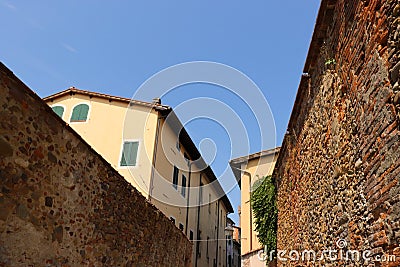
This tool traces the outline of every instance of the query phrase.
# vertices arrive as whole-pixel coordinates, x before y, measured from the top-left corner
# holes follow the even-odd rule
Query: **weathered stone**
[[[22,204],[19,204],[16,208],[16,215],[22,219],[23,219],[27,218],[29,214],[28,210],[26,206]]]
[[[394,97],[394,100],[393,101],[395,105],[396,105],[400,104],[400,92],[397,92]]]
[[[24,168],[27,168],[29,166],[29,162],[21,158],[16,158],[14,161],[16,164]]]
[[[53,205],[53,198],[48,196],[46,196],[45,199],[45,206],[50,207],[54,206]]]
[[[13,155],[13,149],[12,147],[6,140],[1,137],[0,138],[0,157],[9,157]]]
[[[58,162],[57,158],[53,153],[49,152],[48,153],[48,159],[50,162],[57,163]]]
[[[7,201],[2,197],[0,197],[0,220],[6,221],[9,215],[14,209],[14,205],[8,201]]]
[[[58,241],[60,244],[63,240],[63,230],[62,226],[56,226],[58,227],[54,228],[52,237],[53,239],[53,241]]]
[[[398,81],[399,76],[400,64],[400,60],[390,71],[391,82],[392,81],[394,83]]]

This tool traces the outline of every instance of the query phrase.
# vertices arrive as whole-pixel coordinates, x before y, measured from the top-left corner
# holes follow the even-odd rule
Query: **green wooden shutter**
[[[73,110],[71,118],[71,122],[73,121],[77,121],[79,120],[80,110],[80,108],[81,110],[80,105],[76,106],[75,106]]]
[[[52,109],[58,116],[62,118],[64,110],[65,109],[61,106],[56,106],[52,107]]]
[[[80,106],[80,110],[79,119],[81,121],[86,121],[87,119],[89,108],[89,106],[85,104],[80,104],[82,105],[78,105]]]
[[[139,142],[125,142],[123,146],[123,150],[120,163],[120,166],[136,166],[136,162],[138,150]]]
[[[73,110],[72,117],[71,115],[71,120],[72,122],[77,121],[86,121],[87,119],[89,108],[89,106],[85,104],[80,104],[76,106],[75,106]]]

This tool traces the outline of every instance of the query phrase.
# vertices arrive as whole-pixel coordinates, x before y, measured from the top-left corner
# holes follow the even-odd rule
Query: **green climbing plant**
[[[269,255],[272,250],[276,250],[277,232],[277,216],[278,214],[276,202],[276,189],[273,177],[271,176],[266,176],[261,178],[253,184],[253,188],[251,194],[251,201],[252,209],[255,220],[255,228],[258,233],[258,238],[261,243],[265,246],[267,251],[263,251]]]
[[[329,59],[325,61],[325,65],[331,65],[331,64],[335,65],[336,63],[335,59]]]

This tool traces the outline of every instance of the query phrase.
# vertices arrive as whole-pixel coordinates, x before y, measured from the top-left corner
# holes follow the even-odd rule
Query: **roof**
[[[276,147],[271,149],[265,150],[248,155],[236,158],[231,160],[230,163],[231,164],[239,164],[246,163],[250,160],[262,157],[278,154],[280,150],[280,147]]]
[[[242,174],[241,165],[243,164],[247,164],[250,160],[257,159],[264,157],[278,154],[280,150],[280,147],[269,149],[258,152],[245,156],[240,157],[233,159],[229,162],[230,166],[240,188],[241,188],[241,182],[240,184],[241,178],[241,172]]]
[[[110,95],[101,93],[84,90],[79,89],[74,87],[70,87],[67,89],[62,91],[43,98],[44,101],[51,101],[57,98],[67,95],[76,95],[74,94],[86,95],[90,97],[96,97],[109,100],[110,101],[115,101],[122,102],[128,104],[132,103],[148,107],[152,107],[156,109],[156,110],[160,110],[163,111],[171,109],[169,106],[160,104],[130,99],[128,98]]]
[[[76,94],[85,95],[92,97],[96,97],[109,100],[110,101],[117,101],[122,102],[127,104],[136,104],[144,106],[153,108],[158,111],[159,111],[165,115],[169,115],[170,117],[168,121],[179,136],[179,141],[185,148],[190,155],[191,159],[201,159],[200,162],[201,166],[199,166],[207,176],[210,183],[215,181],[217,182],[213,184],[218,195],[223,195],[222,200],[229,213],[233,213],[234,211],[232,206],[229,200],[221,186],[211,167],[206,164],[202,158],[200,153],[187,132],[178,118],[170,106],[153,103],[142,101],[116,96],[95,92],[84,90],[79,89],[74,87],[71,87],[65,90],[43,98],[44,101],[52,101],[57,98],[67,95],[72,95]]]
[[[307,56],[303,70],[304,75],[302,75],[294,104],[288,125],[286,134],[283,140],[280,153],[276,162],[274,172],[277,171],[283,160],[288,145],[289,139],[292,135],[298,136],[301,126],[298,122],[299,115],[308,113],[308,105],[303,105],[303,103],[309,101],[307,94],[309,78],[315,68],[317,59],[327,34],[327,29],[332,21],[335,6],[338,0],[322,0],[319,10]]]
[[[236,225],[235,224],[235,223],[231,218],[227,217],[227,223],[231,225],[232,226]]]

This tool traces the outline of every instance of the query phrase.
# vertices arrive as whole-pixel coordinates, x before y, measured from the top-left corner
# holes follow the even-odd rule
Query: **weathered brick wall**
[[[400,266],[400,186],[399,107],[400,101],[399,70],[400,6],[399,1],[323,0],[321,7],[296,101],[274,174],[278,182],[278,249],[313,249],[318,252],[326,248],[337,248],[336,241],[343,238],[347,243],[347,248],[360,251],[371,250],[374,255],[397,254],[397,262],[387,263],[369,262],[370,266]],[[299,263],[311,266],[358,266],[363,262],[335,262]],[[299,262],[279,262],[280,266],[298,266]]]
[[[191,242],[163,214],[145,200],[140,193],[130,185],[102,158],[54,113],[46,104],[11,73],[5,66],[0,64],[0,266],[185,266],[189,265],[191,254]]]

